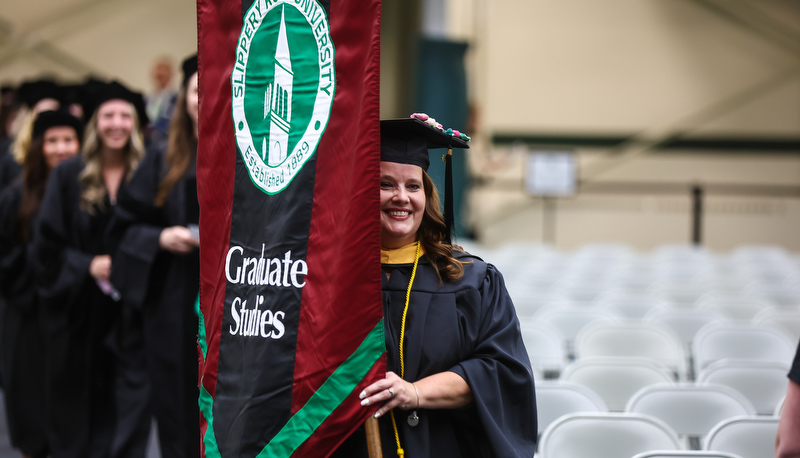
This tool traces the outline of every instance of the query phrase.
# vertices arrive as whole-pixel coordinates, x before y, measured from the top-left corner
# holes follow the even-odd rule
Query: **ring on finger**
[[[388,390],[390,394],[390,398],[393,398],[394,396],[394,392],[392,387],[389,387]]]

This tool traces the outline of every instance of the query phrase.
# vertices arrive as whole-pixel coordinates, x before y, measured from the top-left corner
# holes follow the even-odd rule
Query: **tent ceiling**
[[[27,77],[49,74],[68,80],[77,79],[89,74],[120,79],[141,90],[149,87],[149,67],[156,56],[167,55],[178,61],[196,49],[196,21],[195,2],[188,0],[138,0],[134,2],[123,0],[40,0],[34,2],[15,0],[0,0],[0,81],[18,82]]]

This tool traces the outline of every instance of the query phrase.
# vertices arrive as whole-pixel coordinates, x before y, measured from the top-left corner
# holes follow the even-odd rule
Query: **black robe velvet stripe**
[[[37,288],[42,306],[42,323],[47,351],[45,378],[47,401],[46,421],[52,454],[59,457],[90,457],[107,455],[114,427],[112,387],[114,363],[108,340],[119,313],[119,305],[102,293],[88,270],[94,255],[110,254],[112,250],[104,236],[112,207],[107,197],[103,209],[96,208],[93,215],[81,210],[79,205],[81,190],[78,177],[84,165],[80,156],[64,162],[52,171],[46,189],[33,239],[33,264]]]
[[[39,325],[38,302],[29,261],[29,245],[23,244],[18,236],[17,229],[18,214],[22,196],[22,185],[20,181],[0,194],[0,293],[3,299],[0,333],[0,368],[4,376],[5,406],[10,439],[13,446],[28,456],[45,456],[47,452],[44,418],[44,347]]]
[[[129,360],[147,361],[138,368],[141,377],[149,381],[153,410],[156,416],[163,456],[194,457],[199,454],[199,420],[197,380],[198,355],[197,340],[198,319],[194,307],[199,288],[199,254],[197,250],[185,255],[175,255],[159,248],[160,232],[167,227],[197,224],[199,213],[197,200],[195,165],[193,161],[183,178],[174,186],[162,207],[155,206],[154,199],[166,171],[164,151],[152,150],[147,155],[124,191],[119,196],[110,235],[120,241],[113,261],[112,282],[122,294],[125,313],[131,323],[124,328],[134,341],[138,332],[143,344],[143,355],[136,355],[136,348],[130,347]],[[123,395],[120,402],[130,397]],[[134,364],[129,369],[136,371]]]
[[[462,261],[466,261],[464,276],[455,282],[446,282],[440,287],[435,271],[424,257],[420,262],[412,290],[406,325],[405,380],[412,382],[443,371],[454,371],[468,383],[475,399],[473,403],[460,409],[418,410],[419,425],[411,427],[406,420],[411,411],[395,410],[402,445],[408,457],[420,458],[465,457],[532,457],[535,450],[537,431],[534,383],[530,362],[523,344],[516,312],[504,285],[502,275],[491,265],[471,256],[460,254]],[[413,265],[383,265],[393,270],[389,280],[383,279],[383,296],[387,350],[387,368],[400,375],[398,343],[406,292]],[[385,414],[379,421],[384,457],[396,457],[396,446],[390,416]],[[363,438],[356,433],[333,456],[367,456]]]

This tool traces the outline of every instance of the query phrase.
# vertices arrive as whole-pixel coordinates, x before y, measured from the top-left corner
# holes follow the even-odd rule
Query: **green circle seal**
[[[236,59],[231,76],[232,92],[232,114],[237,146],[250,177],[254,184],[265,193],[272,195],[282,192],[315,152],[328,122],[335,90],[334,47],[330,35],[330,28],[324,8],[315,0],[256,0],[243,17],[243,25],[236,49]]]

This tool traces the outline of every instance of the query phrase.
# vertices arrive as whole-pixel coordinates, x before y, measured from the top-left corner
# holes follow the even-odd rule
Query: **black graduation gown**
[[[39,304],[29,260],[31,245],[22,243],[17,234],[18,213],[22,197],[22,184],[19,180],[0,194],[0,293],[4,299],[0,332],[0,367],[4,376],[5,407],[11,444],[27,456],[45,456],[47,452],[44,419],[44,347],[39,326]]]
[[[13,182],[21,173],[24,167],[14,159],[13,154],[8,153],[0,157],[0,192],[10,186]]]
[[[94,255],[111,254],[105,235],[112,207],[107,196],[103,210],[96,207],[93,215],[79,208],[81,189],[78,177],[84,166],[81,156],[64,162],[52,171],[45,192],[33,241],[34,265],[38,290],[43,307],[42,320],[46,346],[47,364],[45,373],[48,432],[53,458],[107,456],[113,434],[114,420],[112,386],[115,360],[108,344],[110,332],[118,316],[120,305],[102,292],[88,270]]]
[[[521,337],[520,327],[513,304],[505,287],[502,276],[495,267],[471,256],[459,252],[460,260],[473,263],[465,265],[464,277],[454,282],[446,282],[441,286],[434,270],[425,257],[420,260],[411,295],[406,324],[405,349],[405,380],[412,382],[443,371],[452,371],[464,378],[473,393],[474,403],[458,409],[417,410],[419,421],[417,426],[410,426],[407,420],[411,411],[395,409],[401,444],[407,456],[415,458],[474,457],[533,457],[536,445],[537,425],[534,383],[530,362]],[[388,266],[394,268],[389,281],[383,276],[383,300],[387,353],[387,369],[400,375],[399,342],[402,316],[408,284],[413,266],[409,264]],[[395,457],[397,448],[390,417],[388,413],[378,420],[384,457]],[[333,456],[366,456],[363,428],[346,441]]]
[[[156,417],[163,456],[195,458],[199,454],[198,361],[197,341],[198,319],[195,308],[199,287],[199,250],[183,255],[176,255],[159,248],[159,235],[165,227],[198,224],[199,212],[196,188],[196,171],[194,160],[182,179],[175,184],[162,207],[155,206],[154,199],[160,184],[166,173],[165,154],[160,150],[152,150],[143,160],[124,192],[120,193],[111,230],[112,237],[119,238],[118,249],[113,260],[112,281],[122,295],[126,318],[130,318],[131,325],[124,327],[130,340],[136,340],[135,334],[142,331],[146,376],[150,386],[153,411]],[[137,315],[141,318],[141,331],[135,329]]]

